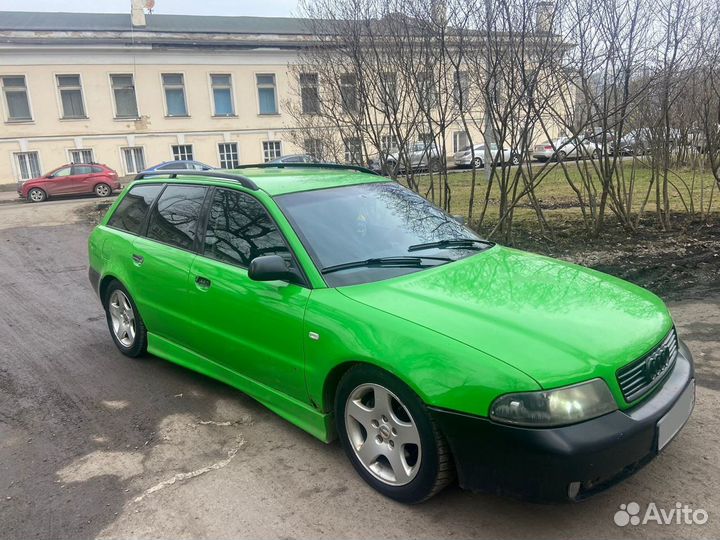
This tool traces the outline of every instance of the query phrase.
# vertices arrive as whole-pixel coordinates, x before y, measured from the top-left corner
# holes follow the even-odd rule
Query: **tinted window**
[[[205,256],[221,261],[247,267],[252,259],[259,256],[274,254],[289,254],[281,234],[261,204],[251,197],[236,191],[219,189],[215,193],[210,211],[204,247]]]
[[[158,167],[157,166],[157,170],[176,170],[187,169],[187,167],[186,163],[179,163],[174,162]]]
[[[103,173],[105,172],[103,168],[98,166],[92,166],[91,169],[92,173]]]
[[[200,214],[206,191],[206,187],[181,185],[168,185],[160,197],[151,215],[147,235],[150,238],[167,244],[185,249],[192,249]]]
[[[90,174],[92,171],[92,167],[85,165],[82,165],[78,166],[74,166],[73,169],[72,174],[75,175],[79,175]]]
[[[137,186],[131,189],[124,197],[108,222],[108,226],[123,230],[135,234],[139,234],[145,217],[150,207],[162,188],[162,185],[156,184],[152,185],[147,185]]]

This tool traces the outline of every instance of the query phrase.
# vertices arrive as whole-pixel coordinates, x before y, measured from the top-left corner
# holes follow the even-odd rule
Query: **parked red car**
[[[18,187],[18,193],[20,197],[32,202],[41,202],[52,196],[96,193],[98,197],[106,197],[111,195],[113,191],[121,188],[117,173],[105,165],[90,163],[88,164],[70,164],[64,165],[41,177],[29,180]]]

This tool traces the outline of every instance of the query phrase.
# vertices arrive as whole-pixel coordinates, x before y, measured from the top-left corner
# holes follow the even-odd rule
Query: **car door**
[[[188,281],[189,272],[196,255],[198,225],[207,190],[206,186],[183,184],[168,184],[157,198],[150,212],[146,225],[146,232],[134,241],[131,252],[126,255],[134,266],[130,279],[129,287],[149,332],[176,345],[188,346],[187,334],[192,331],[192,319],[187,299]]]
[[[72,176],[74,179],[73,193],[92,193],[94,189],[96,175],[93,174],[92,167],[89,165],[73,165],[72,170]]]
[[[49,175],[46,185],[46,190],[49,195],[63,195],[72,193],[72,187],[74,182],[74,178],[72,174],[72,166],[68,165],[69,166],[61,167]]]
[[[190,347],[203,356],[236,373],[304,401],[307,395],[304,376],[303,321],[310,290],[301,284],[280,281],[256,282],[248,277],[247,269],[252,259],[262,255],[278,254],[293,260],[282,234],[262,204],[255,198],[238,190],[215,188],[208,211],[206,231],[199,255],[193,262],[189,281],[188,308],[195,318]]]

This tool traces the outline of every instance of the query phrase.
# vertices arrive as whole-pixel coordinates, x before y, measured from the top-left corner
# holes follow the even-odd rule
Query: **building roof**
[[[311,33],[307,19],[280,17],[220,16],[202,16],[150,14],[146,16],[146,27],[136,28],[145,32],[252,34],[286,34],[299,35]],[[128,31],[132,28],[130,14],[71,13],[57,12],[0,12],[0,30],[13,31],[93,32],[120,31]]]

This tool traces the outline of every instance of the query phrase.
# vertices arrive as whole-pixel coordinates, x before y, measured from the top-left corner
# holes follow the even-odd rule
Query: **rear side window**
[[[108,222],[108,226],[134,234],[140,234],[143,222],[148,211],[155,199],[162,189],[162,185],[158,184],[135,186],[124,197]]]
[[[276,254],[289,256],[289,251],[280,232],[264,208],[257,200],[238,191],[222,189],[216,189],[209,214],[204,249],[204,256],[220,261],[245,267],[249,266],[250,261],[258,256]]]
[[[73,169],[72,174],[75,175],[79,175],[90,174],[92,170],[92,166],[83,165],[79,165],[77,166],[73,166]]]
[[[158,200],[157,204],[152,212],[148,228],[147,237],[169,245],[188,250],[192,249],[203,203],[208,188],[200,186],[176,185],[168,185]]]
[[[103,168],[98,166],[91,166],[92,173],[103,173],[105,172]]]

